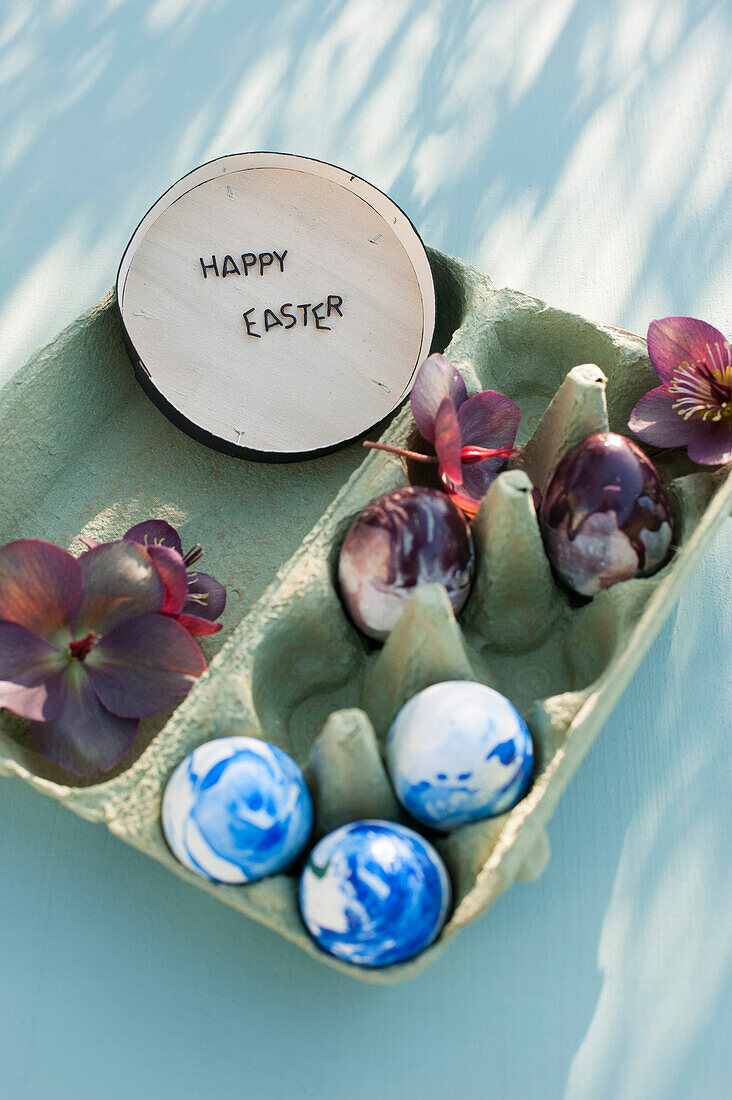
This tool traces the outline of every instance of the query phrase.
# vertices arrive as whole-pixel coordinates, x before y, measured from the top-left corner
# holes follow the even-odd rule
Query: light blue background
[[[15,780],[0,782],[0,1094],[4,1100],[158,1100],[238,1096],[260,1100],[555,1098],[602,1100],[720,1098],[732,1080],[730,803],[732,523],[727,522],[565,796],[551,825],[552,860],[539,883],[515,886],[424,975],[394,989],[367,988],[333,973]],[[642,332],[651,318],[673,312],[702,316],[732,335],[732,5],[706,0],[347,0],[341,3],[90,0],[2,0],[0,15],[0,375],[8,378],[32,350],[108,289],[131,230],[152,201],[190,167],[224,152],[271,147],[339,162],[385,189],[410,214],[427,242],[467,259],[496,279],[597,319]]]

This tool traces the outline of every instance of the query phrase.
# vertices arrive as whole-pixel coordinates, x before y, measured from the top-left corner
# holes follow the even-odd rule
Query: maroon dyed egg
[[[541,503],[540,520],[547,554],[557,574],[570,588],[586,596],[594,596],[602,589],[639,575],[646,576],[657,570],[667,557],[672,537],[672,515],[661,479],[655,467],[635,443],[616,433],[602,432],[592,435],[562,458],[551,476]]]
[[[352,619],[363,632],[379,640],[385,639],[398,620],[408,600],[417,588],[428,583],[441,583],[446,589],[455,613],[462,608],[467,598],[474,571],[474,551],[469,527],[462,514],[443,492],[431,488],[409,487],[385,495],[375,500],[356,517],[347,534],[340,552],[338,574],[342,598]]]

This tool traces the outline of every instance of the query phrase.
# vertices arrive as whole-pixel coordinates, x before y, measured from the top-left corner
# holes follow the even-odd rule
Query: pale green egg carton
[[[627,434],[627,416],[638,398],[656,382],[642,338],[549,307],[513,290],[494,291],[490,280],[458,261],[432,251],[438,309],[435,347],[444,347],[473,390],[495,388],[516,400],[524,412],[518,442],[524,447],[523,466],[498,476],[474,524],[478,566],[472,595],[456,622],[443,589],[430,585],[415,595],[383,648],[360,636],[343,611],[333,579],[338,546],[354,514],[378,495],[408,483],[402,460],[378,451],[363,458],[361,446],[306,463],[278,467],[248,463],[207,450],[172,427],[137,388],[123,348],[112,294],[36,355],[0,394],[0,428],[4,460],[0,473],[0,544],[23,535],[69,544],[77,532],[114,539],[134,522],[157,515],[180,525],[185,542],[207,544],[205,567],[228,585],[230,599],[223,634],[203,642],[209,656],[226,641],[197,686],[171,715],[145,722],[136,751],[103,782],[76,786],[31,748],[25,723],[0,713],[0,772],[19,777],[153,857],[183,878],[283,935],[321,961],[364,981],[391,982],[417,972],[515,879],[530,880],[543,870],[550,852],[545,829],[556,803],[731,506],[730,469],[708,470],[694,466],[680,450],[655,458],[667,486],[675,518],[674,556],[656,576],[621,583],[589,602],[573,601],[556,585],[543,552],[528,478],[542,489],[560,454],[591,432],[608,428]],[[175,862],[159,827],[161,796],[167,779],[182,757],[205,740],[237,733],[263,737],[287,749],[307,770],[317,807],[316,834],[355,818],[400,816],[381,762],[380,746],[393,716],[404,701],[429,683],[456,678],[479,679],[506,694],[526,717],[535,741],[538,763],[530,793],[510,812],[436,840],[453,880],[455,908],[438,941],[414,960],[378,971],[331,959],[307,937],[297,911],[297,875],[281,875],[241,888],[208,883]],[[406,406],[381,438],[405,444],[414,428]],[[306,537],[301,538],[329,501],[330,505]]]

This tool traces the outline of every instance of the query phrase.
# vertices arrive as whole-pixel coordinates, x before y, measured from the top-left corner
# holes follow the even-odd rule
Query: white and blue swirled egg
[[[413,696],[399,711],[389,731],[386,748],[387,766],[397,798],[412,817],[434,829],[447,832],[461,825],[505,812],[525,794],[531,780],[534,758],[533,742],[525,723],[516,709],[505,696],[485,685],[468,681],[447,681],[430,686]]]
[[[335,957],[366,967],[381,967],[408,959],[427,947],[438,935],[446,919],[451,900],[450,880],[441,858],[429,842],[411,829],[389,821],[363,820],[341,826],[319,841],[311,853],[301,876],[299,896],[301,913],[307,929],[320,946]]]
[[[203,877],[220,883],[243,884],[283,871],[304,850],[313,825],[312,800],[302,771],[287,753],[267,742],[243,736],[214,739],[198,747],[179,764],[168,782],[163,796],[162,823],[164,834],[173,853],[182,864]]]

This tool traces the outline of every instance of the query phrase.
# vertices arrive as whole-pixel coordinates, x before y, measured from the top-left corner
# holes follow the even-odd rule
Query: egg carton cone
[[[24,780],[154,858],[179,876],[300,946],[314,958],[357,979],[386,984],[419,972],[513,882],[536,879],[550,857],[546,826],[559,799],[731,506],[731,468],[700,469],[680,449],[653,456],[671,501],[675,524],[673,553],[659,573],[618,584],[588,602],[574,599],[555,581],[542,547],[531,484],[542,489],[560,456],[590,433],[607,428],[624,434],[633,404],[656,382],[643,338],[560,310],[511,289],[495,290],[490,280],[455,258],[430,250],[438,306],[435,342],[463,373],[470,390],[496,389],[521,407],[521,466],[511,463],[492,485],[473,524],[478,565],[472,594],[456,619],[443,588],[429,584],[415,593],[383,647],[362,636],[344,612],[335,581],[338,548],[354,516],[377,496],[409,484],[409,471],[400,457],[356,447],[298,466],[262,466],[211,452],[175,430],[136,388],[124,351],[111,295],[30,360],[0,395],[5,460],[0,470],[1,540],[39,536],[68,545],[77,532],[96,538],[117,538],[132,524],[153,515],[168,519],[209,550],[204,566],[227,584],[230,598],[222,634],[204,641],[211,666],[175,711],[145,722],[134,752],[101,782],[73,784],[31,747],[26,724],[4,711],[0,715],[0,771]],[[317,811],[313,840],[342,823],[364,817],[406,820],[393,796],[382,760],[384,736],[400,706],[422,687],[452,678],[480,681],[507,695],[528,722],[537,750],[534,780],[526,797],[503,815],[459,828],[435,842],[453,879],[454,909],[438,941],[409,962],[381,969],[360,968],[327,955],[307,936],[298,912],[296,870],[238,888],[208,882],[177,863],[165,843],[160,824],[161,797],[167,780],[182,758],[204,741],[236,734],[264,738],[287,750],[306,771]],[[382,434],[382,442],[404,447],[415,437],[408,403]]]

